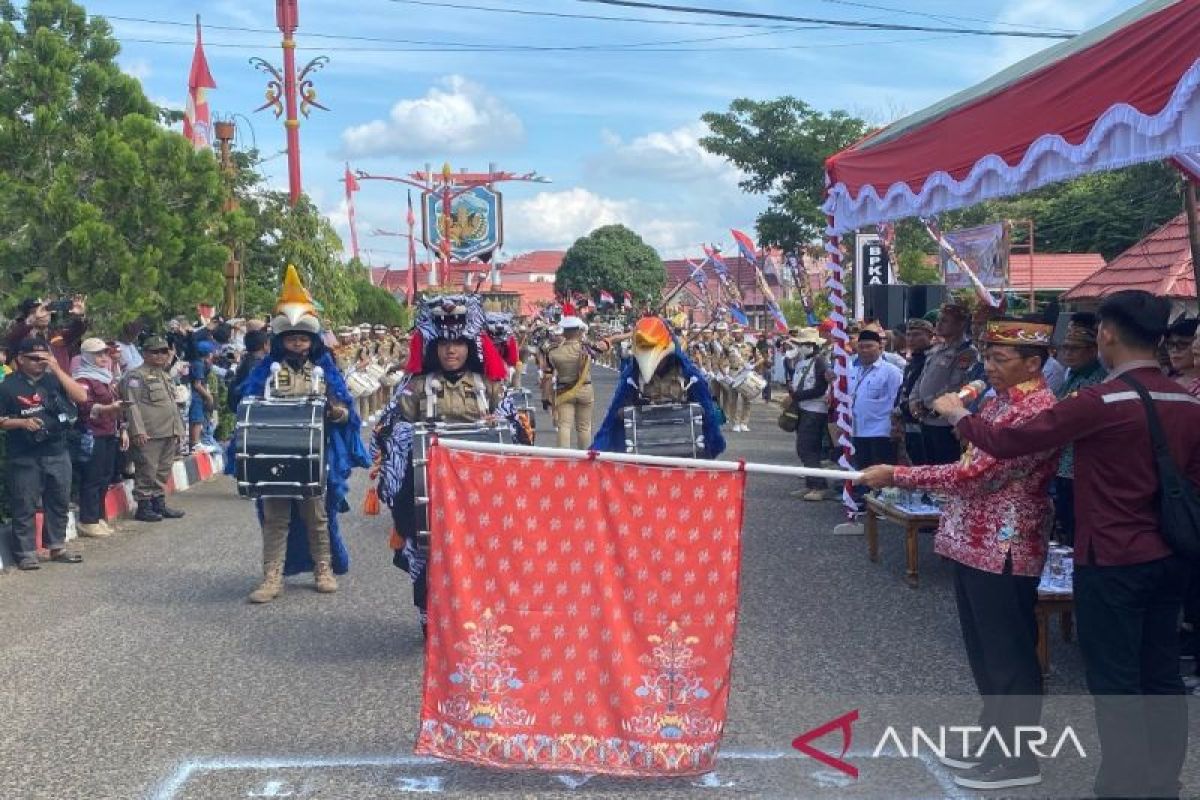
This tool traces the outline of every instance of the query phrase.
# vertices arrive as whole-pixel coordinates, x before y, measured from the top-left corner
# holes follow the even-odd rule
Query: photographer
[[[87,327],[85,299],[81,296],[50,301],[34,298],[24,300],[19,306],[16,318],[6,336],[9,352],[14,353],[24,339],[31,337],[41,339],[49,344],[51,353],[62,371],[69,372],[71,359],[77,355]]]
[[[28,337],[17,347],[16,370],[0,384],[0,430],[7,432],[7,472],[15,555],[20,570],[34,570],[40,567],[36,552],[35,515],[39,503],[44,511],[44,540],[53,562],[79,563],[83,557],[66,549],[66,530],[72,478],[72,468],[67,449],[66,431],[76,422],[75,404],[86,401],[87,391],[64,372],[52,356],[49,345],[44,339]]]

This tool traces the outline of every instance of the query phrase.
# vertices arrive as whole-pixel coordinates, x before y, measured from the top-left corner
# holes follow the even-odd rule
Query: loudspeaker
[[[908,308],[907,318],[922,318],[931,311],[937,310],[946,302],[947,290],[944,285],[932,284],[934,285],[914,285],[909,287],[907,310]]]
[[[909,287],[901,285],[871,285],[866,287],[867,291],[864,298],[864,311],[866,319],[874,319],[879,321],[885,329],[891,329],[904,324],[906,317],[907,301]]]

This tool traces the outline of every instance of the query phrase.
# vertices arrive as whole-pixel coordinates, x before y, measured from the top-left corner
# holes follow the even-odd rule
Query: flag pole
[[[861,472],[718,460],[709,460],[555,448],[494,443],[435,436],[435,446],[443,446],[447,449],[485,453],[625,463],[647,466],[662,466],[724,472],[741,471],[756,474],[819,478],[836,481],[857,481],[863,476]]]

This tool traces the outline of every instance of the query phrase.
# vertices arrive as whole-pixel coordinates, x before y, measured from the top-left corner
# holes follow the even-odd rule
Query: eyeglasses
[[[1185,351],[1191,349],[1192,345],[1192,340],[1180,339],[1175,339],[1166,341],[1165,348],[1169,351]]]

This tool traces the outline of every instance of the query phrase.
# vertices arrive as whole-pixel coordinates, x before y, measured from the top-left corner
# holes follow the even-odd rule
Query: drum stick
[[[649,466],[670,466],[701,470],[730,471],[743,470],[747,473],[820,478],[837,481],[855,481],[861,478],[861,472],[755,463],[696,459],[563,449],[543,447],[514,445],[443,438],[438,438],[435,444],[449,449],[501,454],[563,458],[637,464]]]

